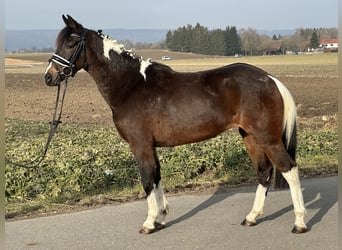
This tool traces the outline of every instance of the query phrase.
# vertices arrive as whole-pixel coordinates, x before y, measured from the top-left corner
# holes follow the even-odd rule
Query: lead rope
[[[64,100],[66,92],[67,87],[67,83],[68,77],[66,77],[63,86],[64,88],[61,101],[60,100],[60,96],[61,86],[60,82],[58,85],[56,97],[55,109],[53,115],[52,121],[50,123],[50,129],[47,141],[41,155],[36,158],[29,163],[17,163],[10,160],[6,157],[5,158],[6,163],[11,164],[18,167],[29,169],[35,168],[40,165],[43,160],[44,160],[53,137],[57,130],[58,125],[61,123],[61,119],[62,115]],[[60,104],[59,113],[57,118],[57,111],[59,106],[59,102]]]

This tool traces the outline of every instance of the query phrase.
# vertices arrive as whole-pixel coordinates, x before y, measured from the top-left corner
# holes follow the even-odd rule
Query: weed
[[[115,195],[122,192],[129,193],[135,193],[141,189],[140,180],[136,164],[127,144],[119,137],[113,128],[85,125],[63,125],[59,130],[51,145],[46,158],[38,169],[24,169],[6,165],[5,177],[6,181],[6,203],[11,203],[41,200],[63,201],[77,197],[110,192]],[[170,148],[159,148],[158,152],[162,168],[163,185],[167,188],[172,188],[189,184],[223,181],[238,183],[253,178],[255,174],[242,140],[236,131],[230,130],[212,139],[198,143]],[[299,132],[297,160],[299,166],[305,173],[312,172],[318,174],[328,170],[337,171],[337,129],[322,130],[305,129]],[[33,159],[43,148],[48,127],[46,123],[13,119],[6,119],[6,155],[15,161],[24,162]]]

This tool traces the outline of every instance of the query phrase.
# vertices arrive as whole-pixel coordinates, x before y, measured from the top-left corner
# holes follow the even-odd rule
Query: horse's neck
[[[98,65],[95,64],[91,67],[89,67],[88,72],[92,77],[96,83],[99,90],[101,94],[110,107],[114,110],[116,108],[117,104],[121,102],[124,97],[124,91],[127,91],[127,79],[129,79],[129,76],[125,77],[125,76],[121,68],[117,66],[117,72],[110,64]],[[126,81],[121,80],[126,79]]]

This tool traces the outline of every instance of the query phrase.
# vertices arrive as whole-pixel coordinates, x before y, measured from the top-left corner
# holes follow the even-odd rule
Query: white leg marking
[[[304,221],[304,217],[306,213],[306,209],[305,209],[303,197],[299,178],[298,167],[293,167],[291,170],[285,173],[282,173],[284,177],[288,183],[290,188],[291,196],[293,202],[295,217],[295,226],[297,226],[301,228],[307,228],[305,223]]]
[[[254,202],[253,207],[251,211],[246,217],[247,221],[255,223],[258,216],[263,214],[263,212],[265,201],[266,196],[267,188],[260,184],[259,184],[257,189]]]
[[[152,229],[156,228],[155,227],[154,223],[156,222],[160,224],[165,225],[165,220],[164,222],[165,217],[167,214],[169,209],[168,207],[168,203],[164,195],[163,190],[161,184],[161,180],[157,188],[155,184],[154,183],[154,187],[150,194],[147,198],[148,208],[148,215],[143,225],[144,228]]]
[[[161,224],[163,225],[167,224],[165,222],[165,218],[169,211],[169,207],[168,202],[165,197],[164,194],[162,186],[162,182],[160,181],[157,189],[156,190],[156,195],[158,207],[158,215],[156,219],[156,222]]]

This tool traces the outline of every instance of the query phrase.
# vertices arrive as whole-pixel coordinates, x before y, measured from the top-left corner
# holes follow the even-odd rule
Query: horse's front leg
[[[142,184],[145,191],[148,205],[148,214],[142,228],[139,232],[143,234],[148,234],[153,232],[164,228],[166,224],[165,222],[165,218],[169,210],[168,203],[164,195],[161,182],[160,169],[160,165],[157,157],[155,148],[151,147],[141,147],[137,148],[131,148],[137,161],[141,176]]]

